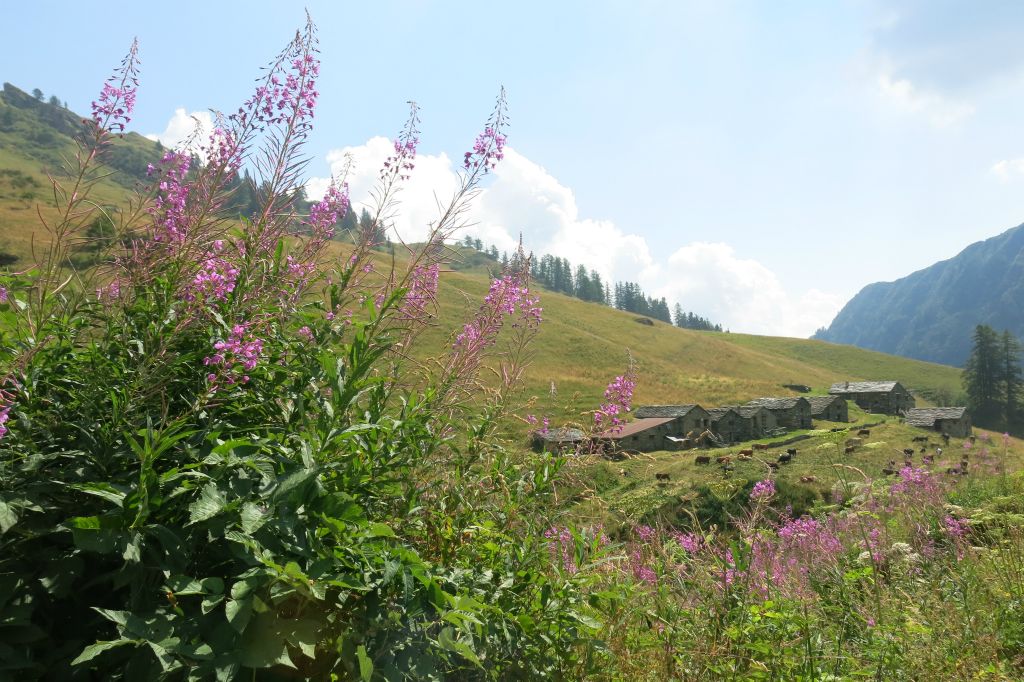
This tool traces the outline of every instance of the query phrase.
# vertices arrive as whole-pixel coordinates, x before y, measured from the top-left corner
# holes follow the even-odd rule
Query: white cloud
[[[877,76],[878,91],[884,100],[900,111],[908,114],[921,115],[927,118],[935,128],[946,128],[954,126],[974,114],[975,108],[969,103],[960,101],[918,88],[908,79],[894,77],[890,72],[884,72]]]
[[[213,120],[211,114],[207,111],[197,111],[189,113],[183,108],[177,108],[162,133],[153,133],[145,135],[148,139],[159,142],[166,147],[174,149],[184,144],[191,139],[197,140],[200,145],[195,145],[193,150],[203,156],[202,148],[206,143],[213,128]]]
[[[1024,158],[1016,158],[1014,159],[1007,159],[998,161],[992,166],[991,171],[999,180],[1005,183],[1024,175]]]
[[[636,281],[651,295],[663,297],[734,331],[808,337],[819,326],[827,325],[844,302],[837,296],[812,289],[795,296],[786,291],[775,274],[759,262],[738,256],[729,244],[697,242],[682,246],[666,258],[654,255],[644,236],[625,232],[612,221],[581,216],[574,193],[545,169],[508,147],[505,156],[475,200],[465,233],[507,251],[514,248],[521,233],[526,247],[537,253],[561,256],[599,272],[606,281]],[[404,241],[421,240],[439,215],[438,201],[445,205],[459,186],[457,170],[448,155],[418,155],[412,176],[402,190],[393,227]],[[348,180],[354,206],[370,205],[370,194],[382,163],[392,151],[392,143],[384,137],[374,137],[365,144],[329,152],[327,159],[336,176],[351,162]],[[310,197],[321,197],[330,179],[313,177],[306,186]]]

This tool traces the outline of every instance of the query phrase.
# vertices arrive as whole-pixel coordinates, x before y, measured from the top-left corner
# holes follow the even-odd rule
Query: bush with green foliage
[[[152,170],[152,183],[129,205],[103,212],[88,199],[113,135],[125,129],[135,97],[135,48],[104,87],[75,165],[54,187],[61,219],[45,226],[52,238],[39,265],[28,273],[0,277],[0,669],[20,679],[518,679],[577,676],[590,659],[577,654],[597,628],[575,577],[553,571],[543,533],[559,458],[503,447],[499,428],[540,318],[525,267],[502,273],[475,315],[430,365],[413,364],[407,352],[431,311],[446,240],[460,227],[475,189],[501,157],[506,121],[504,95],[466,159],[461,186],[405,269],[378,272],[372,256],[375,237],[390,219],[399,189],[413,166],[418,137],[416,106],[380,176],[377,210],[368,229],[341,258],[327,249],[334,227],[349,208],[343,177],[302,217],[292,212],[305,161],[300,150],[312,124],[318,63],[314,28],[310,23],[268,67],[252,98],[235,115],[218,121],[198,168],[189,150],[168,152]],[[250,220],[225,209],[241,168],[253,169],[266,191]],[[96,243],[86,268],[74,258],[86,237]]]

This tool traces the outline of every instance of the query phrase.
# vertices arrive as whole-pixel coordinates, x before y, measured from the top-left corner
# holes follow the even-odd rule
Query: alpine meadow
[[[455,191],[436,194],[436,212],[423,239],[404,239],[397,229],[429,129],[414,101],[375,173],[369,205],[356,202],[353,163],[332,176],[321,196],[310,193],[311,138],[324,112],[318,28],[310,18],[266,66],[246,99],[173,147],[130,131],[144,76],[137,41],[105,82],[98,73],[95,99],[86,117],[6,83],[0,101],[0,680],[551,680],[660,681],[1019,680],[1024,678],[1024,445],[1010,433],[1022,413],[1018,340],[978,326],[978,349],[964,369],[825,341],[733,332],[712,314],[598,275],[579,259],[535,252],[524,236],[505,256],[472,237],[476,205],[509,157],[510,99],[499,86],[492,102],[459,102],[482,120],[455,159]]]

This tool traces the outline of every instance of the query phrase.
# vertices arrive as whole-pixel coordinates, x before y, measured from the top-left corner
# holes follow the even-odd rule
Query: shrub
[[[541,315],[528,289],[528,264],[520,253],[458,336],[425,368],[405,359],[433,305],[446,240],[459,228],[476,187],[501,158],[506,120],[504,94],[465,160],[463,181],[422,248],[408,251],[406,269],[378,272],[372,249],[414,164],[418,135],[415,105],[379,178],[377,211],[370,226],[341,257],[328,248],[334,227],[349,208],[343,177],[302,217],[293,210],[304,162],[300,151],[312,125],[318,68],[314,27],[310,23],[270,65],[251,99],[218,124],[206,145],[206,164],[197,166],[189,150],[170,151],[151,169],[152,185],[128,205],[99,215],[87,196],[103,172],[97,165],[129,120],[136,93],[135,47],[98,97],[81,153],[56,192],[64,220],[47,226],[53,239],[45,258],[29,274],[0,277],[0,665],[23,679],[274,679],[525,678],[566,675],[579,647],[596,629],[575,579],[555,572],[548,561],[546,508],[560,460],[549,455],[505,450],[497,430]],[[242,167],[255,169],[266,192],[252,218],[241,221],[223,210]],[[96,267],[76,267],[75,248],[82,238],[93,238]],[[480,380],[485,366],[497,370],[497,382]]]

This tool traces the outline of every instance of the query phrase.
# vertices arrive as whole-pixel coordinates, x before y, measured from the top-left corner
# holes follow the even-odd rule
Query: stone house
[[[716,408],[708,408],[707,412],[710,416],[710,429],[726,442],[736,442],[749,439],[748,434],[750,430],[749,422],[733,407],[718,407]]]
[[[964,438],[971,435],[972,429],[971,419],[966,407],[938,407],[934,408],[912,408],[906,411],[906,424],[913,426],[932,430],[939,433],[943,433],[956,437]]]
[[[587,438],[586,434],[580,429],[564,427],[534,431],[531,435],[531,443],[534,449],[539,452],[547,451],[552,452],[575,451]]]
[[[611,429],[602,433],[597,437],[602,441],[611,444],[615,449],[624,451],[647,452],[670,449],[676,449],[676,444],[669,440],[668,436],[679,437],[679,418],[669,417],[654,417],[637,419],[626,423],[617,429]]]
[[[674,427],[676,429],[671,435],[678,437],[685,437],[692,434],[692,437],[697,437],[702,432],[711,428],[711,417],[705,409],[695,403],[686,405],[664,405],[642,406],[636,409],[634,413],[637,419],[660,418],[670,418],[677,421]]]
[[[733,408],[739,413],[744,422],[745,431],[743,433],[743,440],[751,440],[763,437],[769,432],[777,428],[778,424],[777,418],[773,412],[761,406],[734,406]]]
[[[833,384],[828,393],[852,400],[866,412],[898,415],[915,407],[915,399],[906,388],[896,381],[864,381],[860,382],[841,382]]]
[[[807,399],[802,397],[766,397],[753,400],[745,404],[746,407],[763,407],[774,414],[779,426],[783,426],[792,429],[811,429],[811,407]]]
[[[812,419],[836,422],[849,422],[849,413],[847,401],[838,395],[829,395],[827,396],[816,396],[808,397],[807,399],[811,406],[811,413]]]

